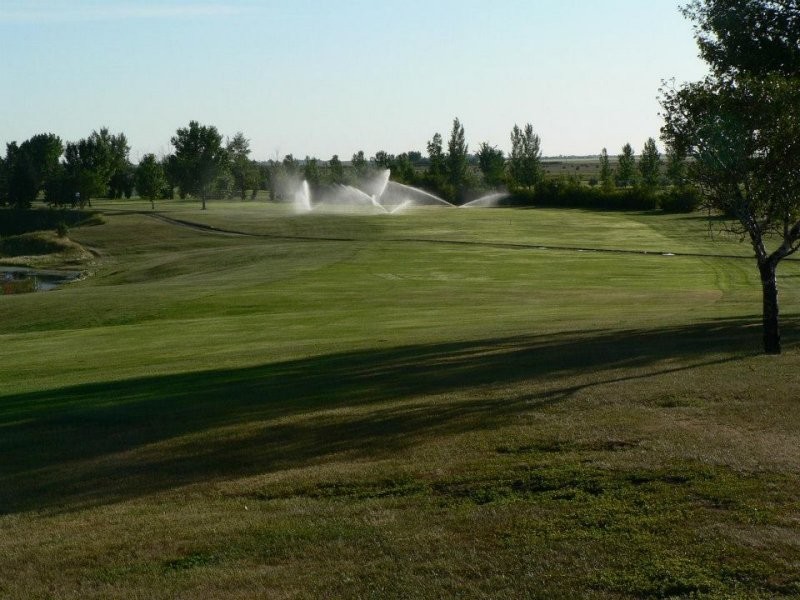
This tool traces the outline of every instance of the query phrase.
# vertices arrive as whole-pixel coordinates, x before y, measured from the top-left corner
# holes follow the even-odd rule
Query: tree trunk
[[[759,266],[761,276],[763,299],[763,331],[764,351],[768,354],[781,354],[781,349],[779,323],[778,294],[776,278],[776,265],[769,261]]]
[[[202,210],[206,210],[206,194],[205,190],[203,190],[202,195]]]

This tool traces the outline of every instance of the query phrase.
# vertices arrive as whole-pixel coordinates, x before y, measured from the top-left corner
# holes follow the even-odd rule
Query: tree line
[[[212,192],[237,193],[244,199],[247,192],[258,188],[262,179],[260,165],[249,158],[249,142],[241,132],[224,142],[215,127],[203,126],[192,120],[187,128],[178,129],[172,140],[175,152],[158,160],[153,154],[145,154],[137,165],[132,164],[129,157],[130,147],[124,133],[112,134],[105,126],[76,142],[63,143],[57,135],[50,133],[37,134],[20,144],[13,142],[7,144],[5,156],[0,158],[0,204],[27,209],[42,193],[47,203],[56,206],[91,206],[91,198],[130,198],[134,191],[151,202],[159,198],[172,198],[176,189],[182,198],[191,195],[205,200]]]
[[[647,139],[637,162],[631,143],[625,144],[614,166],[605,147],[598,158],[598,176],[590,178],[588,190],[578,179],[568,177],[548,178],[543,167],[540,138],[530,122],[521,127],[515,124],[510,132],[511,152],[507,155],[496,146],[484,141],[474,154],[470,154],[466,143],[463,124],[455,118],[447,145],[438,131],[427,143],[427,158],[412,162],[410,152],[394,156],[382,151],[377,152],[374,161],[377,167],[392,169],[393,180],[422,187],[458,205],[478,191],[503,191],[530,204],[553,196],[553,190],[569,190],[572,196],[583,194],[585,204],[604,204],[603,198],[623,196],[641,198],[640,204],[653,205],[657,193],[663,196],[665,205],[680,194],[685,198],[679,209],[688,210],[696,205],[696,195],[691,192],[686,176],[685,156],[669,150],[663,158],[653,137]]]
[[[154,206],[154,200],[191,196],[200,200],[204,209],[209,198],[254,197],[258,190],[266,190],[274,200],[287,197],[298,179],[306,179],[313,188],[356,182],[376,169],[390,169],[394,181],[420,187],[458,204],[482,190],[501,190],[530,195],[540,188],[552,191],[552,182],[547,188],[541,154],[541,141],[530,122],[521,127],[515,124],[510,133],[511,151],[509,155],[488,142],[483,142],[475,153],[470,154],[463,124],[455,117],[447,144],[437,131],[426,144],[427,154],[412,150],[396,155],[381,150],[369,159],[362,150],[353,154],[348,165],[335,154],[327,161],[307,156],[302,161],[289,154],[279,159],[259,162],[250,158],[250,143],[241,131],[224,140],[216,127],[191,121],[187,127],[177,129],[171,140],[174,152],[161,158],[146,153],[135,166],[130,159],[130,147],[124,133],[113,134],[104,126],[83,139],[65,144],[53,133],[40,133],[19,144],[14,142],[7,144],[5,157],[0,157],[0,204],[26,209],[41,195],[49,205],[83,207],[96,197],[129,198],[135,192]],[[684,165],[677,156],[666,155],[666,179],[662,171],[662,160],[652,137],[645,144],[637,165],[631,145],[625,144],[614,168],[604,147],[599,158],[599,177],[588,181],[603,195],[626,187],[650,192],[660,185],[680,185],[684,180]],[[576,182],[560,182],[561,186],[576,188]]]

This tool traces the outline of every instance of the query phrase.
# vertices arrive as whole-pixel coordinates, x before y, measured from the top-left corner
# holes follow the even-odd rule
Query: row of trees
[[[221,136],[214,126],[203,126],[193,120],[188,127],[178,129],[172,140],[175,152],[161,160],[150,154],[144,155],[137,166],[129,160],[130,148],[124,133],[114,134],[103,128],[76,142],[64,144],[59,137],[51,133],[38,134],[18,145],[14,142],[7,144],[5,157],[0,157],[0,203],[22,208],[28,207],[43,191],[46,202],[55,205],[91,205],[91,199],[98,197],[130,197],[135,189],[143,197],[153,202],[156,198],[171,197],[175,188],[182,197],[190,195],[200,198],[204,203],[211,193],[238,194],[244,199],[248,190],[256,190],[262,185],[264,169],[250,158],[249,141],[240,132],[224,144]]]
[[[129,147],[124,134],[112,135],[105,127],[84,139],[64,145],[59,137],[51,133],[38,134],[18,145],[14,142],[7,144],[5,157],[0,159],[0,202],[19,207],[29,207],[43,189],[50,203],[59,204],[80,202],[82,204],[99,195],[118,197],[132,192],[133,186],[128,159]]]
[[[216,128],[191,121],[187,127],[178,129],[171,140],[175,152],[161,159],[146,153],[136,166],[129,161],[130,148],[124,133],[112,134],[106,127],[77,142],[64,144],[58,136],[50,133],[37,135],[19,145],[8,144],[5,158],[0,158],[0,203],[28,207],[43,191],[47,202],[57,205],[85,205],[95,197],[130,197],[134,190],[152,203],[158,198],[171,198],[176,190],[181,197],[192,196],[200,199],[204,208],[208,199],[235,195],[243,199],[261,189],[269,190],[273,199],[279,199],[295,186],[297,179],[307,179],[312,187],[351,183],[365,177],[371,170],[389,168],[395,181],[423,187],[451,201],[458,202],[477,189],[535,190],[544,180],[540,139],[529,122],[523,128],[515,124],[510,133],[511,149],[510,155],[484,141],[473,155],[469,153],[463,124],[455,118],[446,146],[441,134],[435,133],[427,144],[427,157],[414,150],[394,156],[382,150],[369,159],[362,150],[353,154],[348,168],[336,154],[328,162],[307,156],[302,161],[289,154],[282,159],[259,163],[250,158],[249,140],[240,132],[226,142]],[[605,147],[600,157],[599,180],[590,179],[590,186],[599,182],[603,191],[633,186],[654,189],[662,178],[662,161],[654,140],[647,140],[637,166],[630,143],[625,145],[613,169]],[[668,153],[666,170],[671,182],[683,180],[683,161]]]
[[[530,123],[521,128],[515,124],[511,132],[511,153],[507,158],[503,151],[484,141],[475,154],[470,154],[465,138],[464,125],[455,117],[446,147],[442,135],[438,132],[426,143],[427,159],[417,152],[408,152],[395,156],[382,151],[377,152],[373,163],[376,167],[392,169],[392,179],[400,182],[420,186],[446,199],[457,203],[465,198],[466,194],[472,189],[486,187],[495,189],[505,187],[531,189],[543,179],[539,136],[535,134]]]
[[[416,168],[406,152],[395,157],[382,151],[377,153],[375,159],[376,166],[392,169],[392,179],[424,187],[451,201],[459,202],[471,189],[504,189],[527,192],[535,190],[546,181],[541,158],[541,141],[529,122],[523,128],[515,124],[510,134],[511,152],[507,157],[503,151],[487,142],[482,143],[475,154],[470,155],[465,140],[463,124],[456,117],[445,152],[442,135],[437,132],[427,144],[428,159],[415,164],[424,165],[424,169]],[[669,150],[663,159],[652,136],[645,143],[638,161],[630,144],[625,144],[613,168],[607,150],[603,148],[600,156],[598,177],[589,179],[590,187],[599,184],[602,191],[611,192],[618,188],[634,188],[643,193],[651,193],[660,188],[686,185],[686,166],[684,157]]]
[[[682,186],[686,184],[686,166],[685,157],[669,147],[664,160],[658,150],[655,139],[651,137],[644,144],[638,163],[635,157],[633,148],[630,143],[626,143],[617,158],[617,168],[612,168],[609,156],[606,148],[602,149],[600,157],[600,168],[597,182],[605,190],[616,188],[639,187],[645,190],[652,191],[659,187],[670,186]],[[594,179],[589,184],[595,184]]]

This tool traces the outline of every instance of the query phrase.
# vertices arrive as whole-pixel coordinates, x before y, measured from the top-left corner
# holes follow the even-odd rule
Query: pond
[[[78,271],[60,271],[38,270],[21,267],[8,267],[0,266],[0,295],[48,291],[52,290],[67,282],[75,280],[81,275]]]

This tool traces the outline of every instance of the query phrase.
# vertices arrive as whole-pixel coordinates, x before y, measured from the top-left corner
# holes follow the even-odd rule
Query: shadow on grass
[[[490,339],[353,352],[246,368],[140,378],[126,381],[93,384],[0,398],[0,513],[34,510],[66,510],[117,501],[196,482],[230,478],[302,466],[341,452],[354,457],[381,457],[434,437],[501,425],[514,415],[567,399],[582,388],[728,361],[758,352],[759,318],[712,321],[686,327]],[[482,385],[534,383],[541,392],[489,398],[479,392]]]

